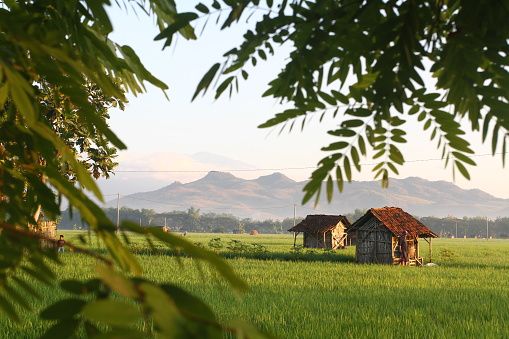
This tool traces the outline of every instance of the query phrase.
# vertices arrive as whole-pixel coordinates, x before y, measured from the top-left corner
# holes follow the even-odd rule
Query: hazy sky
[[[114,41],[132,46],[137,52],[147,68],[156,76],[169,85],[169,102],[157,88],[148,88],[148,93],[136,98],[131,98],[124,112],[112,111],[110,125],[130,149],[121,153],[119,170],[131,168],[133,159],[140,155],[157,152],[147,164],[147,170],[160,170],[177,171],[196,170],[196,164],[183,160],[181,155],[208,152],[238,160],[263,169],[275,169],[295,180],[306,180],[319,160],[328,154],[319,150],[335,140],[325,132],[337,126],[340,121],[327,117],[320,123],[317,115],[301,132],[299,122],[291,133],[286,130],[280,134],[278,129],[258,129],[257,126],[284,109],[273,99],[260,97],[267,88],[267,83],[277,75],[282,66],[287,50],[276,51],[276,57],[251,69],[248,81],[241,84],[239,93],[230,98],[226,95],[215,101],[213,91],[191,103],[191,98],[199,81],[213,63],[222,61],[221,55],[238,44],[247,26],[243,24],[232,30],[220,33],[215,24],[216,17],[212,17],[197,41],[178,40],[176,45],[162,50],[162,43],[153,41],[153,37],[157,34],[152,21],[143,15],[126,15],[124,11],[114,9],[115,21],[115,33],[111,36]],[[453,181],[452,168],[444,169],[444,162],[440,160],[441,151],[436,149],[436,141],[429,142],[430,131],[422,131],[422,125],[411,122],[406,125],[408,143],[401,148],[407,161],[397,177],[417,176],[430,180],[440,180]],[[479,166],[470,169],[471,181],[464,180],[458,172],[454,183],[463,188],[479,188],[499,198],[509,198],[509,168],[502,168],[501,156],[491,157],[490,145],[480,145],[480,134],[472,134],[469,138],[478,156],[473,158]],[[373,159],[362,159],[363,167],[361,173],[354,172],[354,180],[373,180]],[[179,180],[185,182],[202,177],[205,173],[173,173],[165,174],[168,181]],[[250,179],[275,171],[231,172],[236,176]],[[201,31],[206,18],[197,20],[197,32]],[[177,1],[178,6],[183,3],[187,6],[194,1]],[[216,168],[197,168],[204,171]],[[138,163],[137,168],[143,167],[143,163]]]

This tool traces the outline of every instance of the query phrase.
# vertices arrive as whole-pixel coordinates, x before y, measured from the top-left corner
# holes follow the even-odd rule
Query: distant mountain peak
[[[206,176],[201,179],[197,181],[204,182],[218,182],[222,181],[239,180],[243,180],[238,178],[232,174],[227,172],[217,171],[209,171]]]
[[[275,172],[275,173],[268,175],[259,177],[258,179],[252,180],[255,182],[265,187],[274,188],[282,188],[293,187],[296,183],[297,182],[289,178],[283,174],[279,172]]]

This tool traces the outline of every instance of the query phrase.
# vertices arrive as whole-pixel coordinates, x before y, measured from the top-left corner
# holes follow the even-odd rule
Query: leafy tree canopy
[[[75,244],[66,245],[97,260],[96,278],[88,281],[71,280],[60,282],[60,289],[74,295],[44,309],[39,316],[54,323],[45,334],[45,338],[72,337],[77,333],[85,333],[89,336],[120,337],[139,338],[156,337],[221,337],[223,331],[258,335],[258,330],[239,322],[226,326],[219,323],[207,305],[177,286],[150,282],[143,278],[141,265],[118,237],[116,228],[101,209],[84,194],[85,189],[102,198],[93,177],[108,176],[116,165],[114,161],[116,149],[126,147],[107,126],[108,108],[126,103],[125,91],[136,95],[143,92],[147,82],[165,91],[167,86],[151,74],[143,65],[132,48],[116,44],[108,38],[113,29],[106,7],[110,5],[110,0],[48,0],[26,1],[6,0],[0,2],[0,288],[0,309],[16,321],[20,321],[18,307],[30,310],[29,297],[41,299],[34,282],[54,286],[56,265],[62,264],[55,251],[41,249],[40,240],[56,242],[37,231],[43,215],[52,220],[59,217],[61,197],[65,197],[105,245],[109,255],[97,254]],[[211,252],[199,248],[179,237],[162,231],[126,223],[124,227],[149,239],[157,239],[206,263],[219,272],[236,292],[243,292],[247,287],[227,263]],[[188,39],[196,38],[188,21],[198,16],[193,13],[178,13],[173,0],[135,0],[131,1],[114,1],[117,5],[153,16],[160,30],[179,34]],[[146,322],[145,333],[133,328],[132,323]],[[131,302],[120,301],[118,296],[129,298]],[[25,280],[21,274],[27,274],[31,279]],[[165,44],[172,42],[169,35]]]
[[[405,122],[413,115],[431,135],[448,166],[469,180],[468,166],[476,165],[470,156],[474,153],[465,135],[465,130],[482,131],[482,141],[491,140],[493,154],[501,151],[504,162],[509,124],[507,117],[509,93],[509,45],[509,23],[506,19],[509,12],[509,5],[506,1],[444,0],[438,1],[346,0],[319,0],[315,1],[289,0],[278,1],[240,0],[222,1],[214,0],[210,5],[198,4],[195,11],[203,17],[217,16],[223,30],[229,28],[237,21],[250,18],[254,10],[264,15],[244,35],[244,42],[224,54],[224,62],[214,64],[199,83],[194,98],[217,82],[215,98],[238,89],[240,81],[248,79],[250,69],[260,61],[268,60],[280,46],[286,46],[291,50],[285,66],[269,84],[264,96],[270,96],[292,107],[277,114],[259,127],[288,126],[290,130],[300,118],[303,125],[312,116],[330,114],[339,122],[327,132],[338,140],[321,149],[329,154],[320,161],[305,189],[304,203],[314,197],[318,200],[324,181],[327,198],[331,200],[335,184],[342,191],[344,182],[353,180],[353,169],[361,171],[361,157],[371,156],[378,163],[373,169],[375,178],[381,179],[382,186],[387,187],[390,173],[398,174],[398,167],[404,164],[405,158],[399,148],[406,142]],[[423,80],[431,76],[437,81],[432,87]]]

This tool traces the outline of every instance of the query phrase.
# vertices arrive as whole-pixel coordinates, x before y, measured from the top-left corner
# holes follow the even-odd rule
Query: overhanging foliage
[[[509,24],[506,19],[509,12],[509,4],[504,1],[481,2],[473,0],[411,1],[363,0],[272,1],[246,0],[222,1],[214,0],[210,5],[200,4],[195,7],[203,17],[223,16],[222,29],[231,27],[234,22],[249,18],[255,10],[263,16],[244,35],[244,43],[225,53],[225,61],[212,66],[197,87],[195,97],[206,91],[218,78],[215,97],[238,89],[240,81],[248,79],[249,72],[260,60],[265,61],[282,45],[292,50],[283,69],[269,84],[264,96],[270,96],[292,107],[277,114],[259,127],[289,126],[290,131],[299,118],[303,127],[311,116],[329,114],[337,119],[337,126],[327,132],[339,140],[321,149],[329,154],[320,161],[305,189],[304,203],[314,198],[318,200],[324,182],[328,201],[332,199],[335,183],[341,192],[345,181],[351,182],[354,170],[361,171],[361,157],[370,157],[378,163],[373,169],[374,177],[381,179],[382,187],[387,187],[390,173],[398,174],[398,169],[406,160],[399,147],[406,142],[405,124],[410,115],[416,115],[424,130],[429,130],[447,166],[469,179],[468,166],[474,165],[470,143],[465,137],[465,130],[482,131],[482,141],[491,139],[492,153],[501,152],[504,163],[509,125],[507,114],[509,106],[509,45]],[[432,76],[437,82],[430,85],[425,82],[426,76]]]

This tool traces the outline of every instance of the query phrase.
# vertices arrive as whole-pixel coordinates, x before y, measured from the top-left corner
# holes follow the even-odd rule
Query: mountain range
[[[121,196],[120,205],[135,209],[152,209],[159,213],[177,210],[186,210],[192,206],[200,210],[202,214],[208,212],[232,214],[241,218],[251,218],[259,220],[293,218],[295,206],[297,216],[304,216],[310,214],[344,214],[360,209],[377,208],[387,206],[397,206],[414,215],[443,217],[448,216],[461,217],[466,216],[471,217],[484,215],[492,218],[509,215],[509,199],[497,198],[478,189],[465,190],[447,181],[431,181],[416,177],[411,177],[404,179],[390,179],[390,188],[382,189],[379,181],[356,181],[346,184],[342,193],[335,192],[332,202],[328,204],[325,197],[321,197],[318,205],[314,206],[314,202],[301,206],[303,194],[302,190],[307,181],[297,182],[280,173],[275,173],[250,180],[242,179],[226,172],[210,172],[201,179],[187,183],[175,182],[160,189]],[[117,199],[107,202],[108,207],[117,207]]]

